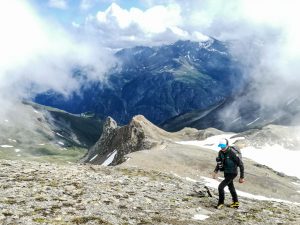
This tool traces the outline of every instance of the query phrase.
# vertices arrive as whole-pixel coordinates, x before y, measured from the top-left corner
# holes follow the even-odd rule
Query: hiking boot
[[[239,202],[233,202],[230,204],[230,208],[239,208]]]
[[[224,206],[224,204],[218,204],[216,207],[216,209],[222,209]]]

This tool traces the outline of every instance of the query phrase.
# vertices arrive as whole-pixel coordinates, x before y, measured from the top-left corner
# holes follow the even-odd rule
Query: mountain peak
[[[103,128],[103,132],[100,138],[94,146],[90,149],[88,153],[81,161],[90,163],[94,164],[107,165],[116,165],[124,162],[126,155],[132,152],[143,150],[151,149],[156,146],[160,146],[164,142],[170,142],[182,140],[183,137],[189,135],[194,135],[199,131],[195,130],[187,132],[186,131],[174,133],[169,133],[158,127],[153,124],[142,115],[138,115],[133,117],[129,124],[118,128],[116,122],[110,117],[108,117],[105,123]]]

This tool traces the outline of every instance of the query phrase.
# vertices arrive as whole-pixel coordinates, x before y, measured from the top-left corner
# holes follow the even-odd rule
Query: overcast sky
[[[80,84],[72,76],[72,69],[76,66],[88,66],[93,69],[89,74],[88,79],[105,79],[104,73],[114,63],[113,50],[138,45],[146,45],[151,46],[174,42],[179,39],[188,39],[196,41],[203,41],[209,36],[225,41],[232,41],[236,43],[233,53],[245,63],[245,73],[249,73],[254,79],[254,83],[260,87],[257,101],[269,104],[277,104],[280,96],[288,94],[292,97],[298,94],[299,84],[300,32],[298,28],[300,0],[184,0],[120,0],[116,1],[108,0],[10,0],[0,2],[0,26],[2,30],[0,40],[0,100],[7,98],[8,93],[12,93],[18,97],[26,97],[31,89],[30,94],[53,89],[67,95],[78,88]]]

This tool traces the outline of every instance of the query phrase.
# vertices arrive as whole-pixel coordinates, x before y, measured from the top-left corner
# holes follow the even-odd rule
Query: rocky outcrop
[[[170,133],[163,130],[154,125],[143,116],[139,115],[134,117],[128,125],[120,127],[118,127],[116,122],[110,117],[108,117],[104,125],[102,135],[95,145],[91,148],[85,157],[80,161],[94,164],[107,165],[116,165],[124,162],[126,154],[142,150],[147,150],[164,145],[164,143],[188,139],[188,137],[196,137],[200,133],[195,129],[183,129],[182,131],[174,133]]]
[[[102,135],[95,145],[91,148],[86,156],[81,160],[84,162],[88,162],[94,164],[100,164],[115,165],[120,163],[124,161],[124,156],[129,153],[132,152],[145,149],[149,149],[153,147],[159,143],[159,138],[155,138],[155,135],[148,131],[154,127],[150,122],[146,120],[143,116],[135,116],[132,120],[128,125],[122,127],[118,127],[116,122],[110,117],[108,117],[104,125]],[[147,127],[149,125],[151,128]]]
[[[105,167],[94,165],[68,165],[46,164],[34,162],[0,160],[0,224],[88,224],[121,225],[125,224],[132,225],[140,224],[171,225],[195,225],[200,224],[207,225],[230,224],[265,225],[284,224],[295,225],[300,223],[299,213],[300,209],[299,205],[270,201],[259,201],[240,197],[241,207],[237,210],[225,207],[222,211],[214,208],[217,202],[217,193],[215,189],[210,189],[211,198],[204,186],[170,174],[157,171],[134,168]]]

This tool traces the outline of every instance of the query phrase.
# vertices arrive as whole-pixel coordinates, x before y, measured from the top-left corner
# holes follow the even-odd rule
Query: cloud
[[[261,105],[262,109],[269,108],[276,110],[282,110],[289,99],[300,98],[299,88],[300,84],[299,68],[300,52],[300,32],[297,25],[300,15],[297,11],[300,7],[300,2],[293,0],[282,1],[278,0],[230,0],[226,1],[220,0],[192,0],[188,1],[174,0],[143,0],[144,4],[147,9],[143,10],[137,8],[125,9],[114,3],[106,11],[99,11],[96,15],[88,17],[84,27],[89,32],[100,38],[102,43],[113,48],[120,48],[138,45],[146,45],[150,46],[171,43],[181,39],[202,40],[210,36],[230,43],[232,54],[243,63],[244,75],[252,81],[249,96]],[[241,103],[235,107],[243,107]]]
[[[105,79],[105,73],[114,63],[113,53],[96,43],[91,39],[87,40],[74,32],[67,31],[56,23],[51,22],[43,19],[25,1],[11,0],[0,3],[0,25],[2,30],[2,34],[0,44],[0,98],[4,101],[7,97],[17,99],[29,98],[36,93],[51,90],[57,91],[67,96],[78,89],[81,81],[74,77],[73,72],[75,68],[81,68],[86,71],[87,81],[94,80]]]
[[[101,37],[103,44],[113,48],[121,48],[139,45],[157,45],[170,42],[170,40],[175,41],[179,39],[188,39],[189,34],[181,28],[182,19],[180,6],[179,8],[177,4],[166,6],[160,5],[154,6],[144,11],[138,8],[124,9],[117,4],[112,2],[111,6],[104,11],[100,11],[94,16],[88,17],[84,26],[85,32]]]
[[[298,73],[300,68],[299,64],[300,56],[300,33],[296,22],[300,20],[300,16],[297,10],[300,6],[300,2],[291,0],[283,2],[278,0],[273,1],[269,0],[257,1],[259,0],[217,1],[196,1],[182,2],[176,1],[183,10],[183,14],[188,16],[184,18],[184,29],[188,32],[191,30],[197,30],[207,35],[215,37],[222,40],[231,42],[232,52],[243,64],[244,74],[248,76],[251,87],[246,95],[252,100],[260,105],[261,111],[268,111],[277,113],[286,109],[287,103],[292,99],[298,98],[300,101],[300,77]],[[227,114],[233,117],[238,117],[234,111],[245,106],[244,102],[235,102],[231,111],[227,108]]]
[[[108,3],[117,2],[113,0],[81,0],[80,2],[80,6],[79,6],[81,10],[87,10],[91,9],[91,8],[96,6],[97,4],[104,3]]]
[[[95,0],[82,0],[80,4],[80,9],[83,10],[87,10],[91,8],[95,3]]]
[[[68,7],[68,5],[67,0],[49,0],[48,4],[49,6],[49,7],[61,9],[67,9]]]

